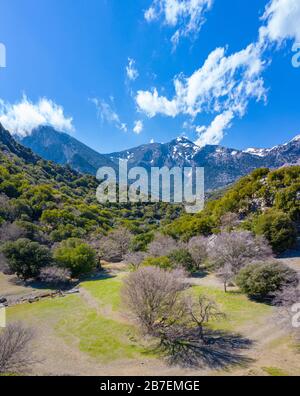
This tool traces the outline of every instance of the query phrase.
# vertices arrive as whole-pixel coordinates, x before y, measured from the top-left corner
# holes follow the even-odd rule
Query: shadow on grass
[[[54,286],[34,279],[26,280],[27,281],[15,277],[9,280],[10,283],[18,286],[29,287],[38,290],[64,291],[68,291],[72,289],[77,287],[81,282],[87,282],[99,280],[104,280],[108,279],[115,278],[115,275],[113,275],[108,271],[104,269],[98,272],[79,278],[81,279],[73,279],[69,282],[65,284],[62,284]]]
[[[200,271],[195,272],[192,274],[192,278],[201,279],[205,278],[206,277],[210,274],[208,271],[204,270],[200,270]]]
[[[88,282],[100,280],[104,280],[111,279],[117,277],[108,270],[104,269],[102,270],[97,272],[93,274],[86,277],[84,277],[80,279],[79,283],[84,282]]]
[[[205,338],[205,342],[193,331],[189,329],[189,333],[182,334],[182,338],[172,342],[163,339],[157,347],[157,351],[161,353],[167,360],[170,365],[178,365],[187,368],[197,368],[226,369],[235,366],[246,367],[254,360],[241,354],[243,351],[248,350],[253,346],[253,341],[243,337],[238,334],[232,334],[221,331],[206,331]]]

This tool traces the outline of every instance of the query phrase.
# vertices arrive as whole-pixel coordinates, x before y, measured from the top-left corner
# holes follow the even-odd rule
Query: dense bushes
[[[289,216],[281,211],[277,211],[273,209],[259,216],[253,221],[253,225],[252,227],[254,232],[259,235],[264,235],[271,245],[275,253],[280,253],[294,246],[296,241],[297,235],[297,230],[294,223],[292,221]]]
[[[54,254],[54,258],[59,266],[68,269],[71,273],[73,277],[77,277],[92,272],[96,267],[96,253],[90,246],[79,239],[73,238],[64,241],[55,249]]]
[[[251,174],[238,181],[235,185],[223,192],[222,196],[208,201],[203,211],[195,215],[184,215],[164,227],[163,232],[170,236],[187,242],[192,236],[208,236],[224,230],[229,231],[244,229],[253,231],[258,235],[264,235],[271,245],[275,253],[280,253],[293,246],[297,234],[294,222],[300,222],[300,166],[292,166],[273,171],[266,169],[257,169]]]
[[[268,262],[266,263],[254,263],[242,269],[236,278],[236,283],[244,293],[252,297],[263,299],[271,296],[271,295],[288,286],[298,285],[298,277],[296,272],[285,265],[277,262]]]
[[[47,247],[43,246],[36,242],[33,242],[27,239],[23,238],[18,240],[14,242],[8,242],[3,245],[2,251],[6,258],[8,262],[9,268],[20,277],[24,279],[34,278],[39,275],[40,269],[51,264],[52,260],[51,252]]]
[[[41,159],[21,146],[17,146],[20,156],[11,153],[5,146],[0,152],[0,225],[4,223],[17,223],[21,221],[34,225],[34,234],[25,236],[32,240],[39,241],[41,234],[45,243],[49,245],[71,238],[84,238],[87,242],[95,235],[106,235],[111,231],[123,225],[125,229],[132,231],[136,239],[132,244],[136,243],[135,250],[144,249],[153,236],[152,232],[158,229],[161,221],[168,221],[173,220],[179,216],[182,210],[179,205],[169,205],[165,203],[155,203],[143,204],[139,203],[117,204],[99,204],[95,193],[99,183],[94,176],[81,175],[67,167],[63,167]],[[124,250],[121,246],[120,252],[124,255]]]
[[[41,269],[39,277],[40,281],[50,286],[56,287],[61,286],[65,286],[70,281],[71,275],[70,271],[68,269],[62,268],[55,266],[49,266],[51,267],[46,267]]]
[[[186,270],[187,272],[191,273],[196,271],[197,270],[197,266],[190,253],[187,249],[183,248],[176,250],[174,250],[168,257],[169,259],[172,264],[173,268],[182,268]]]
[[[164,256],[160,256],[162,257],[149,257],[145,258],[141,265],[144,267],[157,267],[161,269],[166,269],[166,270],[174,268],[170,259],[171,258]]]

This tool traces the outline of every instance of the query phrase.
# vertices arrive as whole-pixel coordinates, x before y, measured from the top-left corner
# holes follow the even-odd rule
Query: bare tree
[[[223,232],[220,234],[215,236],[213,240],[208,244],[208,255],[210,263],[221,273],[221,276],[226,283],[224,283],[225,289],[230,277],[229,276],[230,272],[234,276],[245,266],[253,262],[271,258],[272,256],[272,249],[268,244],[264,237],[259,236],[255,237],[252,233],[245,231],[239,232]]]
[[[102,238],[101,243],[101,250],[105,259],[107,258],[111,259],[122,260],[128,252],[133,238],[133,236],[127,228],[123,227],[120,227],[110,232],[108,236]]]
[[[43,268],[42,268],[39,275],[39,278],[42,282],[51,286],[58,287],[62,287],[66,285],[70,282],[71,278],[71,273],[68,269],[55,266],[51,266]]]
[[[239,223],[239,218],[238,214],[230,212],[223,215],[220,220],[221,224],[221,229],[225,231],[232,231]]]
[[[87,243],[93,248],[96,253],[97,263],[97,269],[100,269],[101,271],[101,259],[105,257],[102,256],[105,256],[102,244],[102,239],[104,238],[103,234],[99,234],[97,235],[93,234],[88,240]]]
[[[143,267],[132,273],[125,279],[122,294],[125,304],[134,316],[143,330],[152,335],[154,335],[157,327],[165,326],[168,321],[173,320],[177,321],[177,317],[181,315],[181,309],[179,309],[179,302],[181,297],[181,293],[186,287],[184,280],[184,275],[183,271],[165,271],[159,268],[153,267]]]
[[[113,231],[109,234],[109,238],[116,244],[117,248],[119,251],[122,258],[128,253],[133,237],[132,233],[125,227],[120,227]]]
[[[202,341],[205,341],[204,331],[204,327],[208,325],[212,321],[222,319],[226,316],[222,313],[215,301],[203,295],[199,295],[198,299],[196,301],[193,299],[190,300],[189,309],[189,314],[191,318],[193,324],[195,324],[199,333],[199,336]]]
[[[12,223],[6,222],[0,227],[0,240],[1,242],[14,241],[25,236],[25,230],[17,225],[16,223]]]
[[[148,249],[148,254],[152,257],[159,257],[166,256],[170,255],[173,251],[180,249],[182,246],[181,244],[177,242],[171,237],[160,234],[156,234],[154,240],[149,244]]]
[[[0,334],[0,373],[20,373],[26,371],[34,362],[30,348],[30,345],[34,338],[34,333],[32,329],[25,327],[21,323],[17,322],[8,325]]]
[[[124,259],[125,263],[129,265],[135,270],[137,270],[140,266],[147,256],[147,254],[143,252],[131,252],[133,253],[128,253],[126,254]]]
[[[224,286],[224,290],[226,294],[227,292],[227,287],[230,282],[231,282],[235,275],[233,271],[232,265],[228,263],[226,263],[218,270],[217,275],[222,281]]]
[[[133,239],[133,235],[131,233],[127,228],[123,227],[119,227],[111,232],[106,236],[102,235],[98,238],[94,237],[89,243],[97,252],[99,263],[101,266],[101,260],[110,261],[120,261],[124,259],[125,255],[129,252],[131,243]]]
[[[200,268],[204,263],[208,256],[207,248],[208,242],[207,238],[202,236],[198,236],[190,239],[188,246],[189,253],[191,254],[193,260],[198,268]]]
[[[117,262],[122,260],[122,257],[118,248],[117,244],[111,239],[107,236],[103,236],[99,242],[99,247],[97,251],[97,252],[100,264],[102,259],[108,262]]]
[[[8,275],[12,274],[13,272],[10,270],[9,265],[6,258],[3,253],[0,253],[0,272],[1,272]]]
[[[225,316],[219,309],[216,303],[212,300],[201,294],[196,300],[190,296],[181,301],[181,307],[180,318],[175,321],[165,321],[165,325],[156,328],[155,336],[159,340],[158,345],[159,350],[164,353],[170,362],[186,366],[197,366],[203,362],[213,365],[218,365],[222,366],[226,364],[226,360],[231,359],[233,360],[237,358],[232,352],[235,342],[238,347],[239,338],[229,337],[228,342],[222,333],[214,332],[207,327],[212,321],[224,318]]]

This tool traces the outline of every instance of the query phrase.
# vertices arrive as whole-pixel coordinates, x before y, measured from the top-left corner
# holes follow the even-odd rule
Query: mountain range
[[[119,159],[128,159],[128,168],[139,166],[146,168],[167,166],[172,167],[177,166],[184,167],[205,167],[205,183],[207,191],[225,187],[257,168],[266,167],[275,169],[283,166],[300,164],[300,135],[285,144],[276,146],[270,149],[259,149],[251,148],[244,151],[216,145],[207,145],[201,148],[183,136],[168,143],[151,143],[123,151],[109,154],[100,154],[66,133],[59,132],[49,126],[40,126],[29,135],[22,138],[13,135],[20,143],[45,159],[50,160],[62,165],[68,165],[72,168],[82,173],[95,174],[100,166],[110,166],[117,170]]]

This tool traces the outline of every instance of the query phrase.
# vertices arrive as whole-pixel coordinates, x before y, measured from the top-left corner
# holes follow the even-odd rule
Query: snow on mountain
[[[68,164],[75,169],[82,172],[95,174],[100,166],[111,166],[118,170],[119,159],[128,160],[128,169],[136,166],[143,167],[148,170],[152,167],[204,167],[206,188],[208,190],[220,188],[232,183],[241,177],[260,167],[278,168],[287,164],[298,164],[300,160],[300,134],[286,144],[276,146],[270,149],[250,148],[242,151],[232,148],[227,148],[222,146],[210,145],[199,147],[187,138],[182,136],[167,143],[152,143],[119,152],[108,154],[100,154],[82,144],[74,138],[48,127],[41,127],[34,131],[30,138],[19,139],[21,143],[43,157],[62,164]]]

